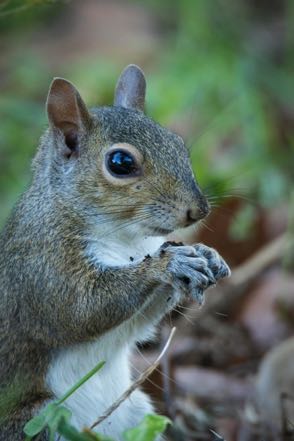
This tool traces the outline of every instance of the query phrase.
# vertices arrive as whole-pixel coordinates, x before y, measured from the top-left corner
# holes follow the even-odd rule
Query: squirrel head
[[[101,107],[88,110],[77,90],[69,81],[59,78],[54,79],[50,88],[47,101],[47,110],[50,128],[45,136],[35,163],[37,176],[43,176],[46,169],[49,185],[60,195],[58,199],[92,223],[103,221],[128,228],[135,226],[145,236],[165,235],[176,229],[191,225],[207,215],[209,211],[208,204],[194,177],[185,145],[181,137],[156,123],[144,113],[144,107],[146,83],[144,75],[140,68],[130,64],[121,74],[116,87],[114,105],[110,107]]]

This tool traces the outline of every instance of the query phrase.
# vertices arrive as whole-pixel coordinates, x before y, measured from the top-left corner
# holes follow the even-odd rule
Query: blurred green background
[[[294,146],[293,129],[294,109],[293,66],[294,38],[293,34],[294,2],[290,0],[263,1],[235,0],[121,0],[47,1],[37,0],[5,1],[0,2],[0,208],[0,225],[4,223],[12,206],[30,180],[30,162],[46,124],[44,105],[49,84],[53,76],[63,76],[74,82],[89,105],[111,104],[116,77],[124,66],[130,63],[138,63],[145,70],[148,84],[147,99],[147,112],[163,125],[169,126],[184,136],[190,149],[193,166],[200,184],[213,197],[213,202],[227,210],[225,225],[227,235],[222,235],[216,222],[214,228],[224,242],[246,243],[254,234],[257,248],[260,229],[266,230],[264,241],[286,227],[293,183],[294,167]]]

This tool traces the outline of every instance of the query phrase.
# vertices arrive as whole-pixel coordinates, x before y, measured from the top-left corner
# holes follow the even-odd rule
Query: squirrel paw
[[[216,281],[222,278],[229,277],[231,274],[230,268],[224,260],[215,249],[214,249],[202,244],[196,244],[194,247],[198,256],[207,259],[208,265],[212,272],[214,276]]]
[[[164,244],[161,249],[161,255],[169,255],[169,262],[166,269],[167,275],[171,280],[174,287],[185,295],[188,295],[197,300],[199,304],[202,304],[204,299],[204,290],[213,285],[220,279],[230,275],[230,269],[226,263],[216,251],[202,244],[198,244],[194,246],[188,246]]]
[[[202,244],[196,244],[194,248],[198,257],[202,257],[206,260],[207,264],[213,275],[214,276],[210,280],[209,286],[215,285],[216,282],[222,278],[229,277],[231,274],[230,268],[224,260],[215,249],[214,249]],[[204,294],[203,290],[199,290],[196,294],[196,296],[192,295],[202,305],[204,298]]]

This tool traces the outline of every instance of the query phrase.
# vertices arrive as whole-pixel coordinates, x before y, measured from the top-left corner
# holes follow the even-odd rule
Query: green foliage
[[[55,402],[48,404],[44,410],[39,414],[27,422],[24,428],[24,432],[26,435],[26,441],[30,440],[45,429],[48,429],[50,441],[54,441],[54,434],[59,431],[59,426],[62,422],[64,428],[64,424],[68,423],[71,417],[71,413],[68,409],[60,405],[63,403],[80,387],[94,375],[102,369],[106,362],[103,361],[98,363],[95,367],[84,376],[63,395],[60,399]]]
[[[21,189],[26,188],[30,175],[30,162],[37,145],[38,139],[46,122],[45,107],[44,103],[46,98],[45,92],[51,79],[50,74],[42,63],[28,53],[24,54],[16,53],[9,60],[9,70],[11,73],[5,82],[6,88],[1,92],[0,103],[0,116],[1,120],[0,129],[0,182],[1,202],[0,225],[9,212]]]
[[[287,11],[281,12],[285,30],[285,38],[269,44],[264,38],[263,29],[271,21],[271,7],[265,7],[260,16],[250,2],[242,0],[227,0],[225,8],[222,0],[186,0],[180,1],[130,0],[154,11],[165,39],[161,49],[154,56],[148,74],[147,110],[150,115],[164,125],[168,125],[183,133],[191,150],[192,163],[200,184],[220,203],[227,194],[245,195],[257,202],[251,210],[254,219],[257,207],[270,207],[278,205],[288,200],[293,181],[294,157],[294,138],[290,123],[291,107],[294,100],[292,83],[294,40],[291,32],[294,14],[293,2],[287,0]],[[78,62],[61,65],[59,72],[51,71],[45,60],[29,53],[21,54],[16,51],[9,58],[7,69],[10,73],[5,82],[5,90],[1,90],[0,109],[1,120],[0,147],[0,181],[1,201],[0,224],[4,221],[19,193],[27,184],[29,176],[29,162],[36,148],[37,140],[46,122],[44,107],[45,95],[52,77],[56,74],[67,77],[77,85],[88,104],[111,104],[115,80],[122,66],[110,59],[80,57]],[[36,27],[46,19],[50,22],[63,8],[71,7],[58,1],[54,3],[38,0],[36,8],[30,8],[31,19],[24,19],[24,13],[9,17],[9,21],[0,20],[0,30],[5,36],[13,39],[14,19],[20,34],[28,29],[27,22]],[[236,229],[233,225],[231,229],[235,238],[246,237],[250,230],[248,222],[243,222],[244,228],[235,235]],[[7,6],[18,5],[23,2],[8,1]],[[280,44],[282,56],[276,54]],[[34,3],[26,0],[25,4]]]
[[[114,439],[92,431],[87,429],[81,432],[80,432],[70,424],[71,412],[63,406],[53,403],[48,405],[45,412],[35,417],[27,423],[25,427],[26,441],[30,441],[41,432],[45,429],[49,429],[49,440],[54,441],[54,436],[56,433],[63,436],[66,439],[70,441],[115,441]],[[123,437],[125,441],[154,441],[159,434],[163,433],[167,425],[171,423],[169,419],[163,416],[157,415],[146,415],[141,423],[136,427],[128,430],[124,432]]]
[[[136,427],[127,431],[123,435],[124,441],[153,441],[159,434],[163,433],[167,426],[171,421],[167,418],[162,416],[156,415],[146,415],[142,422]]]
[[[80,432],[69,423],[72,415],[69,409],[62,405],[71,395],[87,381],[103,368],[106,362],[99,362],[96,366],[83,377],[64,394],[61,398],[54,402],[50,403],[37,415],[28,421],[23,429],[26,436],[25,441],[31,441],[39,434],[45,430],[49,432],[49,441],[54,441],[56,433],[62,436],[69,441],[116,441],[111,438],[94,432],[88,429]],[[170,420],[164,416],[154,415],[146,415],[138,427],[127,430],[123,435],[125,441],[153,441],[157,435],[163,432]]]
[[[237,241],[246,240],[246,238],[249,238],[253,229],[254,222],[256,219],[256,214],[255,207],[251,205],[244,205],[241,209],[237,214],[233,222],[230,227],[230,233],[231,237]]]
[[[56,7],[60,3],[62,3],[62,0],[3,0],[0,4],[0,32],[10,33],[17,29],[27,28],[32,23],[41,18],[50,17],[55,12],[52,7],[53,3]]]
[[[59,424],[58,429],[58,433],[64,437],[66,439],[70,441],[113,441],[113,439],[103,435],[95,433],[91,431],[86,431],[80,432],[72,426],[64,419],[62,419]]]
[[[71,425],[70,421],[72,414],[67,408],[56,403],[50,403],[43,412],[32,419],[26,424],[24,431],[26,435],[26,441],[30,441],[41,432],[47,429],[49,433],[49,441],[54,441],[56,434],[62,435],[66,439],[72,441],[113,441],[111,438],[88,431],[80,432]]]
[[[256,215],[258,206],[271,207],[285,202],[289,197],[293,181],[294,157],[293,130],[286,126],[281,118],[289,113],[294,97],[292,85],[294,42],[290,34],[294,16],[293,2],[288,1],[288,10],[285,14],[285,32],[289,37],[281,42],[283,55],[277,63],[276,48],[267,44],[261,31],[270,21],[270,8],[266,7],[261,19],[249,2],[230,0],[225,4],[219,0],[186,0],[179,2],[167,0],[160,2],[148,1],[160,13],[169,9],[170,24],[164,17],[163,25],[173,27],[174,33],[169,33],[170,41],[157,65],[157,70],[149,82],[149,110],[155,118],[163,123],[179,127],[190,136],[191,158],[200,184],[209,188],[211,193],[221,201],[226,194],[246,195],[257,203],[248,209],[248,202],[244,202],[245,207],[240,215],[243,221],[238,228],[234,225],[231,230],[234,238],[245,239],[250,231],[249,212],[252,220]]]
[[[61,421],[69,421],[71,417],[71,412],[67,408],[56,403],[51,403],[47,405],[44,411],[30,420],[25,426],[24,431],[26,435],[26,440],[30,440],[41,432],[45,429],[48,429],[49,433],[49,441],[54,441],[54,434],[58,431],[59,425]]]

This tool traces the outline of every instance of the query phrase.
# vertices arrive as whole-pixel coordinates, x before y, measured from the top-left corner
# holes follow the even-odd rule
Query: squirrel
[[[105,367],[75,392],[64,404],[72,411],[72,423],[79,429],[92,424],[131,384],[130,353],[135,344],[152,338],[155,325],[183,299],[190,297],[202,303],[204,290],[230,274],[229,267],[215,250],[201,244],[190,246],[166,241],[167,235],[175,230],[194,224],[209,214],[209,205],[194,177],[185,145],[181,137],[156,123],[144,113],[146,83],[144,73],[136,65],[128,65],[117,82],[113,106],[88,109],[74,85],[63,78],[54,78],[47,97],[48,128],[42,137],[33,164],[33,178],[30,186],[17,203],[0,237],[0,268],[1,298],[0,321],[0,441],[24,440],[23,425],[50,401],[58,399],[99,361],[106,360]],[[123,431],[138,424],[146,413],[154,412],[149,396],[137,389],[118,409],[97,427],[98,431],[119,441]],[[48,441],[48,435],[45,431],[37,440]]]

